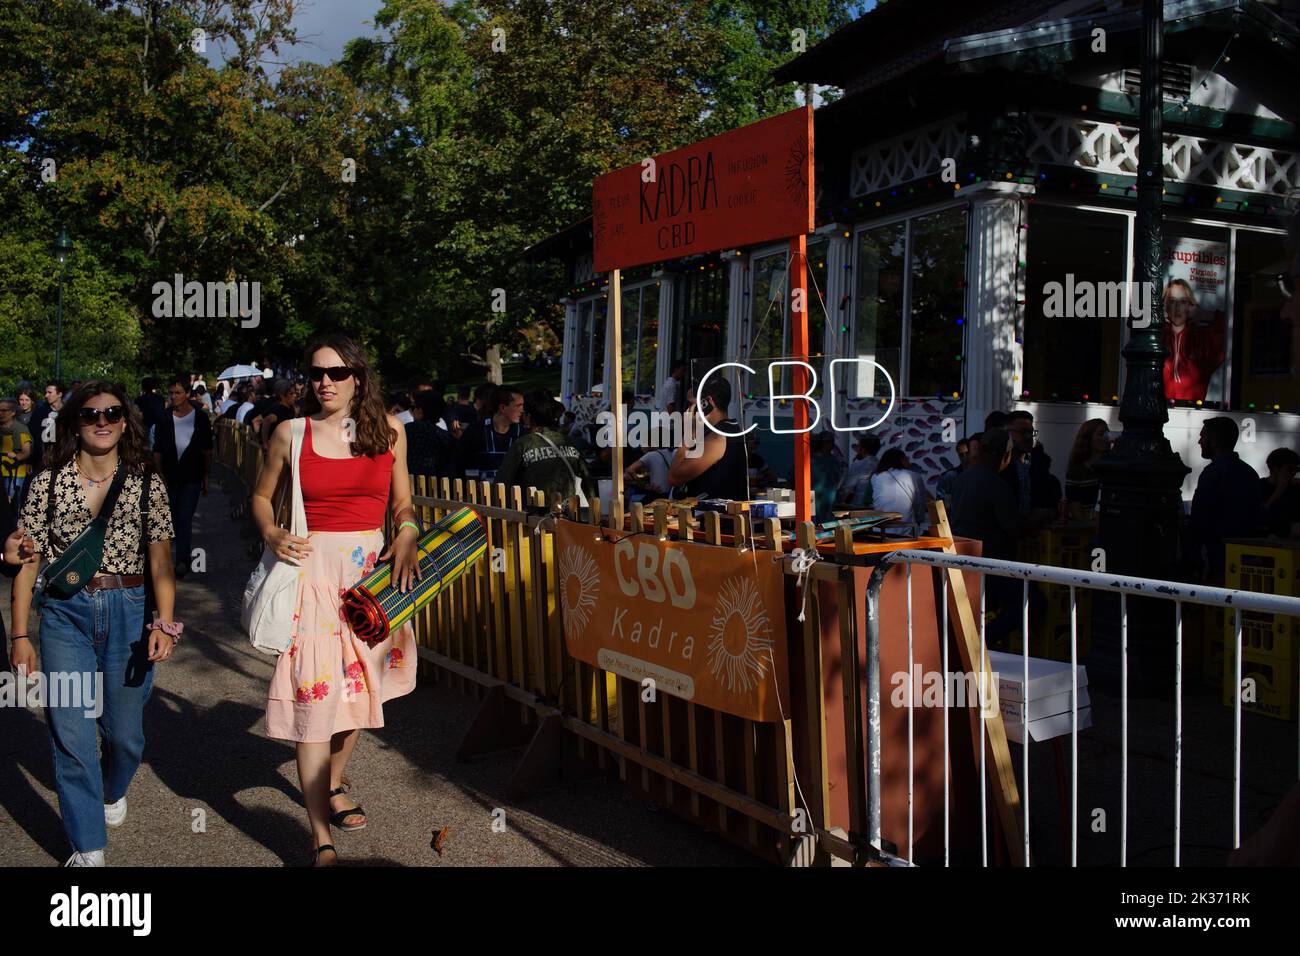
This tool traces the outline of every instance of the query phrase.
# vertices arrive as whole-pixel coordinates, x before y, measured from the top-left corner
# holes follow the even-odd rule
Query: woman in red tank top
[[[331,843],[331,825],[347,832],[365,827],[366,813],[343,792],[342,779],[361,729],[384,726],[383,703],[414,689],[416,673],[415,639],[409,622],[372,648],[353,634],[341,612],[341,596],[379,562],[393,559],[395,576],[404,591],[412,585],[418,566],[416,548],[418,533],[407,466],[404,429],[385,410],[378,381],[360,349],[346,336],[326,336],[307,350],[311,387],[304,401],[305,425],[299,468],[309,537],[298,537],[276,526],[271,500],[278,482],[290,462],[292,428],[276,428],[253,497],[253,516],[266,542],[278,556],[301,565],[292,645],[279,659],[267,694],[267,732],[270,737],[296,741],[300,782],[316,846],[315,865],[334,865],[338,856]],[[382,528],[388,507],[398,532],[385,551]]]

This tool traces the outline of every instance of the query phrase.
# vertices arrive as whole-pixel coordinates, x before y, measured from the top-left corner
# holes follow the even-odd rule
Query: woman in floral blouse
[[[343,776],[361,729],[384,726],[383,703],[414,690],[416,671],[414,634],[409,622],[372,647],[354,634],[341,613],[343,594],[381,561],[393,558],[395,579],[404,591],[414,583],[417,531],[407,468],[405,432],[395,417],[386,413],[377,377],[356,345],[344,336],[328,336],[308,350],[311,387],[303,402],[304,417],[272,432],[266,461],[253,492],[253,516],[268,546],[281,558],[301,565],[292,644],[279,659],[269,688],[266,719],[268,736],[296,742],[298,773],[316,846],[315,865],[328,866],[338,861],[331,839],[331,826],[349,832],[366,826],[366,813],[344,792]],[[277,526],[271,501],[281,475],[290,467],[292,429],[304,429],[299,471],[309,537],[298,537]],[[393,538],[385,551],[383,525],[391,493]]]
[[[40,613],[41,664],[47,678],[47,725],[52,743],[56,786],[64,828],[73,851],[67,866],[103,866],[108,826],[119,826],[126,817],[126,792],[144,752],[142,713],[152,687],[153,665],[170,657],[182,627],[173,621],[175,585],[169,551],[173,532],[165,484],[154,472],[138,414],[120,387],[101,380],[81,385],[58,412],[51,466],[32,481],[21,519],[37,557],[54,561],[95,520],[118,473],[125,477],[107,525],[100,569],[77,592],[62,600],[46,594]],[[28,627],[39,560],[23,565],[13,585],[11,665],[17,673],[31,675],[37,671],[37,653]],[[146,561],[158,618],[146,623]],[[104,759],[101,767],[99,736],[102,732]],[[147,529],[143,526],[147,482]],[[64,693],[79,686],[81,694]]]

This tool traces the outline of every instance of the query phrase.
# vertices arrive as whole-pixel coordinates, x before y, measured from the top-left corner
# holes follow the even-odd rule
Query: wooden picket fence
[[[838,587],[840,659],[848,673],[857,673],[858,635],[853,609],[852,542],[848,529],[840,529],[833,558],[819,560],[799,575],[790,556],[782,560],[786,583],[789,712],[777,723],[748,720],[662,693],[645,700],[639,683],[569,657],[564,643],[556,564],[555,521],[541,492],[481,482],[413,477],[416,507],[425,525],[466,504],[476,509],[488,525],[488,553],[417,614],[414,626],[424,671],[478,700],[478,710],[457,753],[460,761],[507,748],[524,748],[507,790],[520,799],[542,785],[590,773],[616,773],[635,792],[770,861],[793,865],[827,864],[833,858],[860,862],[863,856],[844,830],[830,827],[825,695],[818,601],[808,600],[804,622],[795,621],[803,587],[818,582]],[[658,538],[772,553],[784,549],[778,521],[751,522],[744,516],[726,516],[732,531],[724,537],[722,515],[694,516],[688,507],[647,509],[615,501],[607,516],[594,500],[587,519],[594,525],[652,531]],[[858,680],[842,681],[851,831],[864,833],[864,745],[852,716],[861,705]],[[217,429],[217,457],[249,493],[263,458],[260,446],[244,427],[222,422]],[[799,548],[816,550],[813,525],[804,523],[795,531]]]

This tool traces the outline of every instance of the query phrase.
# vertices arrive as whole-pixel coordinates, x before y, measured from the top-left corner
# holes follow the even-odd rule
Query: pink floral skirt
[[[355,532],[311,532],[312,552],[301,564],[293,644],[280,656],[269,689],[266,716],[267,733],[270,737],[303,742],[329,742],[331,735],[359,728],[376,728],[384,726],[383,703],[413,691],[416,680],[416,644],[410,622],[372,648],[354,635],[341,613],[342,595],[373,568],[384,546],[382,530]]]

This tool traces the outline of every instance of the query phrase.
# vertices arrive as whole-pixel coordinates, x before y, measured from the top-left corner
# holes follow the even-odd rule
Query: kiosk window
[[[1300,408],[1300,338],[1296,326],[1300,319],[1300,303],[1295,294],[1296,273],[1300,268],[1298,249],[1289,245],[1284,235],[1237,230],[1233,314],[1232,407],[1237,410],[1294,411]]]
[[[899,387],[904,301],[904,277],[907,222],[899,222],[862,231],[857,237],[857,276],[854,351],[856,357],[870,359],[886,370]],[[888,385],[874,367],[865,364],[858,366],[842,366],[840,374],[848,380],[835,383],[851,398],[886,397],[889,393]]]
[[[1128,220],[1126,216],[1035,203],[1028,207],[1028,233],[1023,336],[1023,384],[1013,392],[1027,391],[1032,401],[1109,401],[1118,391],[1119,355],[1125,328],[1123,297],[1127,275],[1126,251]]]

